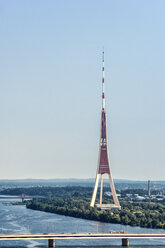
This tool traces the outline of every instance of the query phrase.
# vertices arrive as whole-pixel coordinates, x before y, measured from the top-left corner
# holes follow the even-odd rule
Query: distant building
[[[113,192],[108,191],[104,193],[105,195],[109,197],[113,196],[112,193]],[[116,196],[119,197],[121,196],[121,194],[117,194],[116,192]]]

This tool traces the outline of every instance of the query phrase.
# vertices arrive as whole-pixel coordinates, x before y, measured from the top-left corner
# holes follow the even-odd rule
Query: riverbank
[[[26,207],[31,209],[68,216],[85,219],[89,220],[93,220],[102,222],[118,224],[134,226],[150,228],[158,228],[165,229],[165,206],[161,204],[157,203],[143,202],[136,202],[128,201],[130,202],[122,201],[120,203],[122,208],[121,210],[105,211],[99,211],[95,208],[89,208],[89,201],[79,199],[71,198],[64,199],[60,198],[57,199],[43,199],[39,201],[34,200],[27,202]]]

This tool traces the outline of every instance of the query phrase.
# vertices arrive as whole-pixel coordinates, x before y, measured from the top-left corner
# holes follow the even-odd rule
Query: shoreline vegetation
[[[90,205],[90,201],[92,193],[93,187],[81,187],[69,186],[67,187],[40,187],[18,188],[9,188],[2,191],[1,190],[1,194],[10,195],[18,195],[25,194],[34,197],[34,199],[26,202],[26,207],[30,209],[53,213],[73,217],[104,222],[110,223],[119,224],[149,228],[158,228],[165,229],[165,200],[161,200],[161,204],[158,200],[153,202],[149,200],[138,201],[126,200],[125,196],[129,193],[136,194],[145,195],[147,191],[140,189],[129,189],[121,191],[120,192],[122,199],[119,199],[121,207],[121,210],[114,209],[106,211],[99,211],[96,207],[91,209]],[[113,203],[112,199],[104,194],[104,203]],[[110,189],[107,188],[106,187],[104,193]],[[35,198],[35,196],[41,196],[41,198]],[[97,199],[100,197],[98,192]]]
[[[161,204],[157,203],[137,202],[129,202],[121,201],[121,205],[122,209],[117,211],[116,209],[105,211],[100,211],[95,208],[89,207],[89,202],[87,201],[71,199],[57,199],[51,200],[45,199],[41,201],[34,200],[27,202],[26,207],[31,209],[36,210],[53,213],[73,217],[85,219],[98,221],[110,223],[120,224],[134,226],[138,226],[148,228],[158,228],[165,229],[165,207]]]

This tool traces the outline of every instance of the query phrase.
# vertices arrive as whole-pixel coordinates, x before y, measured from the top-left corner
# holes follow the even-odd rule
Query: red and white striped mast
[[[102,57],[102,110],[106,109],[105,108],[105,99],[104,86],[104,52],[103,50]]]

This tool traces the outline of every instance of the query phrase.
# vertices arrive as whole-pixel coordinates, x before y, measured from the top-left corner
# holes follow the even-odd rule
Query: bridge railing
[[[62,233],[56,234],[58,233],[42,234],[0,234],[0,240],[19,240],[38,239],[47,239],[48,241],[48,247],[55,247],[55,240],[74,239],[121,239],[122,241],[122,246],[129,246],[129,239],[145,239],[150,238],[148,239],[155,238],[165,238],[165,233],[128,233],[118,232],[116,233]]]

